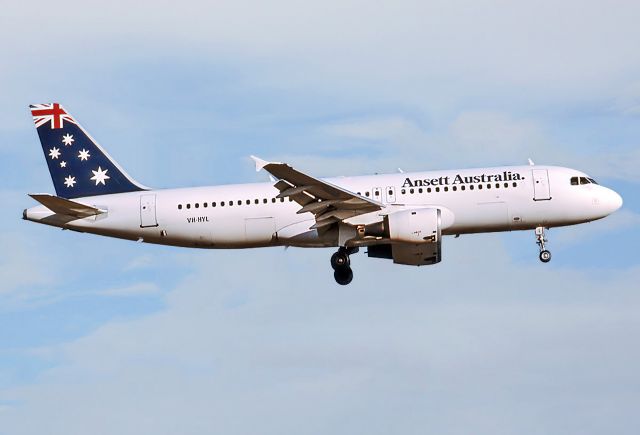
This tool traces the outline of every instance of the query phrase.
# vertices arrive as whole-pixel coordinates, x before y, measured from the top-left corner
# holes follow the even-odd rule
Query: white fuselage
[[[504,167],[331,178],[326,181],[384,204],[382,210],[345,220],[346,224],[354,225],[375,223],[394,211],[427,207],[442,209],[442,234],[456,234],[518,230],[578,224],[602,218],[619,208],[622,202],[620,196],[610,189],[596,184],[571,185],[570,177],[587,177],[584,173],[572,169],[547,166],[514,166]],[[24,211],[25,219],[88,233],[168,245],[207,248],[243,248],[282,245],[309,247],[334,246],[339,244],[337,230],[320,232],[309,228],[316,222],[312,213],[297,214],[301,206],[287,198],[275,198],[280,193],[270,182],[206,187],[154,190],[79,198],[74,200],[107,211],[97,216],[74,220],[62,219],[42,205]]]

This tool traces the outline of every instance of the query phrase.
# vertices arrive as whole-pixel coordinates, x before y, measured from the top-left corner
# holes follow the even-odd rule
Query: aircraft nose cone
[[[610,189],[609,188],[606,197],[606,201],[605,203],[609,213],[612,213],[616,211],[621,208],[623,204],[623,200],[621,196],[616,192]]]
[[[623,204],[623,198],[617,192],[613,191],[612,192],[612,197],[613,195],[612,204],[614,208],[613,212],[621,208]]]

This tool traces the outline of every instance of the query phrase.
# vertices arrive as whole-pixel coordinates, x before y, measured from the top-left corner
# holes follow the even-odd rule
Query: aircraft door
[[[389,203],[395,203],[396,201],[395,191],[395,187],[393,186],[388,186],[386,189],[386,202]]]
[[[156,194],[151,194],[147,195],[140,195],[140,228],[150,227],[154,227],[158,226],[156,214]]]
[[[372,196],[374,200],[382,202],[382,189],[379,187],[373,187],[372,190]]]
[[[548,172],[546,169],[533,169],[532,173],[534,192],[534,201],[551,200]]]

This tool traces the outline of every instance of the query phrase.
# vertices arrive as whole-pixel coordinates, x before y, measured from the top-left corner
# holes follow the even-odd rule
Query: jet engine
[[[387,215],[381,223],[368,226],[364,232],[368,235],[377,235],[387,239],[392,243],[372,246],[368,246],[368,256],[393,259],[394,263],[415,265],[437,264],[441,259],[441,210],[436,208],[421,208],[423,209],[403,210]]]

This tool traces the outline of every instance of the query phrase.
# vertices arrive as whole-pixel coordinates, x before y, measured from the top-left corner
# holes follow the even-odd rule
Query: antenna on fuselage
[[[528,162],[530,166],[534,166],[535,164],[530,157],[529,159],[528,157]]]

